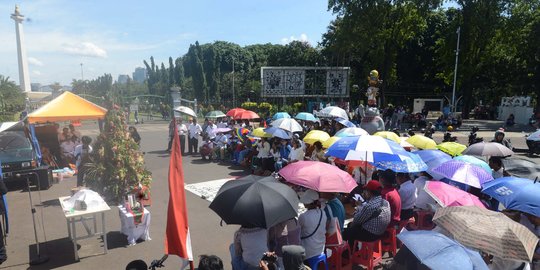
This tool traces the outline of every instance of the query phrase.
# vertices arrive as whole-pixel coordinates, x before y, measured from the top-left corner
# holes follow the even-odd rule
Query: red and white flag
[[[166,230],[165,245],[165,254],[176,255],[183,259],[183,264],[180,269],[184,269],[189,264],[191,269],[193,269],[193,259],[188,222],[188,216],[184,185],[184,177],[179,136],[173,136],[173,145],[170,158],[169,169],[169,199]],[[177,126],[175,126],[173,134],[177,135]]]

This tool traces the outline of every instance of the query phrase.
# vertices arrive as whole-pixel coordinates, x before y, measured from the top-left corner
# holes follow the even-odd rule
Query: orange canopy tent
[[[46,122],[69,121],[92,120],[103,119],[107,111],[106,109],[91,102],[70,92],[65,92],[40,108],[28,115],[28,121],[31,123],[42,123]]]

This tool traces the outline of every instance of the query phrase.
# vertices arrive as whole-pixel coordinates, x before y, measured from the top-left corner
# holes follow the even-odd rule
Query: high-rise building
[[[129,75],[122,74],[118,75],[117,83],[118,82],[120,84],[125,84],[127,83],[129,79]]]
[[[144,83],[144,82],[147,78],[147,71],[146,69],[141,67],[137,67],[133,73],[133,80],[138,83]]]

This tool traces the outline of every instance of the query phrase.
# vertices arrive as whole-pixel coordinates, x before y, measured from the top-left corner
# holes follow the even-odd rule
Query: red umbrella
[[[261,117],[256,113],[252,111],[247,110],[242,112],[241,113],[235,114],[234,119],[238,120],[239,119],[257,119]]]
[[[242,108],[234,108],[230,110],[226,113],[227,116],[232,117],[234,118],[236,114],[242,112],[246,110]]]

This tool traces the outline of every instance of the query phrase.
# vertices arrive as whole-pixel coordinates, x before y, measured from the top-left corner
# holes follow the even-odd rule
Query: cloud
[[[38,76],[42,75],[41,74],[41,72],[37,70],[32,71],[32,74]]]
[[[64,44],[63,49],[64,52],[75,55],[92,57],[101,58],[107,58],[107,52],[103,49],[93,43],[89,42],[80,42],[82,43],[74,44]]]
[[[44,65],[42,61],[41,61],[36,58],[32,57],[28,57],[28,59],[27,59],[29,64],[36,66],[42,66]]]
[[[293,36],[287,37],[285,37],[281,39],[281,43],[284,44],[284,45],[294,41],[309,42],[308,36],[304,33],[303,33],[298,37]]]

